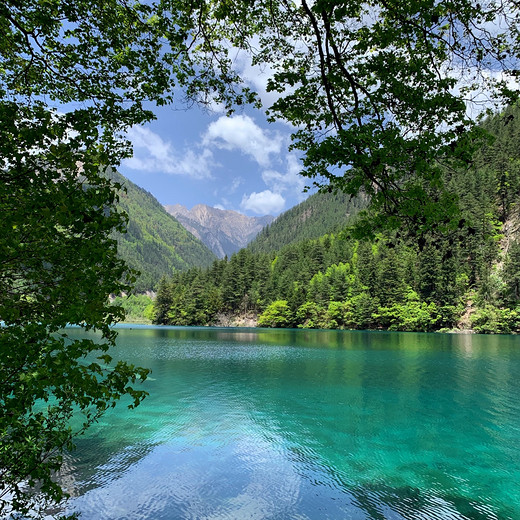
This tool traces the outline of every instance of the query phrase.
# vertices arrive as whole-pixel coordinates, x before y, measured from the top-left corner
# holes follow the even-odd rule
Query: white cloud
[[[271,137],[268,133],[257,125],[250,116],[242,115],[237,115],[232,117],[222,117],[210,124],[203,138],[203,145],[208,146],[213,145],[226,150],[239,150],[245,154],[251,156],[260,166],[267,167],[270,163],[270,155],[279,153],[281,149],[281,140],[277,133]]]
[[[306,197],[303,191],[304,188],[307,183],[305,178],[300,175],[302,167],[295,155],[287,155],[287,169],[285,173],[270,169],[262,172],[262,179],[272,192],[281,193],[289,191],[301,201]]]
[[[240,206],[244,210],[249,210],[261,215],[270,214],[277,214],[283,210],[285,205],[285,199],[279,193],[275,193],[269,190],[264,191],[259,193],[254,192],[249,195],[250,196],[244,195]]]
[[[197,154],[192,150],[187,151],[180,160],[177,166],[178,173],[182,173],[195,178],[202,178],[211,177],[211,168],[217,166],[213,159],[213,155],[211,151],[207,149],[203,149],[201,153]],[[177,173],[176,171],[171,173]]]
[[[209,149],[205,148],[198,153],[190,149],[181,154],[176,151],[170,142],[164,140],[157,134],[145,127],[135,126],[129,129],[127,135],[134,147],[134,156],[124,162],[126,167],[136,170],[156,172],[162,172],[170,174],[185,175],[198,179],[211,177],[211,169],[216,165],[213,160],[213,154]]]

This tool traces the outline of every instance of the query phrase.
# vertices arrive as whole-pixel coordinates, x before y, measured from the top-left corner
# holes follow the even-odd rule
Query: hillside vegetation
[[[310,196],[304,201],[280,215],[273,223],[265,227],[247,247],[253,252],[267,252],[279,250],[285,245],[307,239],[315,239],[327,233],[335,232],[341,229],[362,209],[366,207],[366,201],[363,197],[352,198],[348,195],[341,192],[335,193],[323,193],[319,192]]]
[[[132,268],[141,272],[134,287],[137,293],[154,289],[162,276],[172,276],[174,272],[188,269],[192,267],[208,267],[216,257],[204,244],[185,229],[172,215],[168,214],[161,204],[149,193],[136,185],[114,170],[107,174],[115,181],[123,185],[127,190],[120,193],[119,207],[127,213],[129,219],[126,234],[119,233],[115,234],[118,244],[118,253],[128,264]]]
[[[318,238],[292,242],[290,233],[276,236],[277,243],[288,243],[277,251],[255,252],[256,245],[240,251],[228,261],[216,261],[209,270],[193,269],[161,282],[155,306],[155,322],[183,325],[202,325],[218,321],[221,315],[243,313],[258,314],[258,325],[272,327],[354,328],[377,328],[408,331],[427,331],[458,328],[471,328],[478,332],[515,332],[520,330],[520,242],[518,233],[520,184],[520,110],[511,108],[487,121],[485,127],[496,137],[475,156],[471,168],[445,175],[449,188],[459,197],[461,216],[458,227],[442,235],[430,232],[414,239],[402,237],[397,233],[380,235],[371,243],[346,238],[348,233],[329,233]],[[326,215],[337,213],[338,198],[322,197],[318,205]],[[317,208],[313,221],[320,221],[320,212]]]

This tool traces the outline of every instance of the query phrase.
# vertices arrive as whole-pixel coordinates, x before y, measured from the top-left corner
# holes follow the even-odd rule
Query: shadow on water
[[[497,515],[486,504],[458,495],[443,494],[439,496],[428,494],[417,488],[409,486],[404,486],[397,488],[381,485],[371,485],[351,490],[357,504],[367,514],[367,518],[371,520],[406,519],[423,519],[442,520],[446,519],[455,520],[500,520],[512,518],[509,514],[505,516]]]

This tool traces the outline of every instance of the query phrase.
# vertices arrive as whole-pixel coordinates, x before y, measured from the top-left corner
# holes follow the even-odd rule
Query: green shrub
[[[264,327],[281,328],[293,326],[293,317],[292,312],[288,304],[287,300],[276,300],[267,306],[266,310],[259,316],[258,325]]]
[[[434,330],[441,317],[435,303],[428,304],[419,300],[417,293],[410,291],[407,295],[407,301],[404,303],[398,303],[388,307],[380,307],[376,313],[374,313],[374,317],[381,325],[389,330],[398,331],[421,331],[425,332]]]
[[[366,292],[362,292],[346,301],[345,324],[348,328],[361,329],[365,329],[372,328],[375,324],[373,314],[377,311],[379,304],[379,300]]]
[[[298,328],[323,328],[323,324],[326,319],[326,311],[324,307],[314,302],[306,302],[298,308],[296,315],[296,320],[298,324]]]
[[[120,306],[125,310],[125,321],[132,323],[149,323],[153,321],[153,300],[148,296],[144,294],[132,294],[128,296],[117,296],[112,302],[113,305]]]
[[[471,325],[474,331],[478,333],[489,334],[493,334],[517,332],[520,326],[520,313],[516,310],[505,308],[499,308],[489,304],[479,309],[472,315]]]

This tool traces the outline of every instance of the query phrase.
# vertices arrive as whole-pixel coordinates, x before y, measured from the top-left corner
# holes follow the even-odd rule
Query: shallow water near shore
[[[66,512],[81,511],[81,520],[121,519],[397,519],[519,519],[520,510],[520,336],[493,336],[366,332],[126,326],[120,329],[118,344],[112,355],[152,369],[151,378],[143,384],[150,395],[136,410],[128,410],[124,404],[111,411],[77,442],[77,449],[67,458],[62,478],[71,495]],[[85,334],[71,329],[70,336]]]

